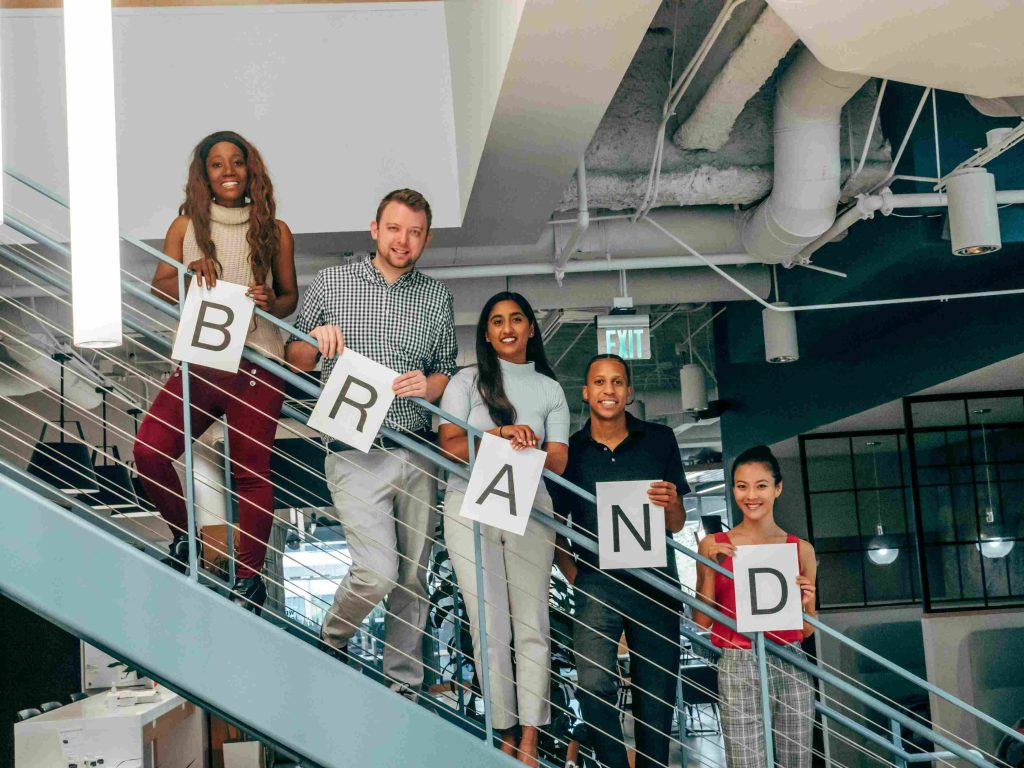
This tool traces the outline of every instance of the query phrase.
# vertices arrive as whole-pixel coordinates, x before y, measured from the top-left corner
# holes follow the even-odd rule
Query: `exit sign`
[[[626,360],[645,360],[651,358],[650,341],[650,315],[631,315],[622,314],[600,316],[596,317],[598,352],[602,354],[616,354]]]

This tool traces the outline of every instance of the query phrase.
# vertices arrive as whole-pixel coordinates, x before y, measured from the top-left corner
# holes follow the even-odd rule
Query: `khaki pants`
[[[507,730],[515,725],[540,726],[550,723],[550,644],[548,596],[555,541],[555,532],[531,517],[524,535],[520,536],[481,524],[481,541],[492,721],[497,730]],[[469,616],[478,675],[482,676],[474,538],[472,522],[458,515],[464,499],[464,493],[449,489],[445,502],[445,540]],[[550,510],[552,504],[543,486],[536,496],[535,506]],[[512,659],[513,639],[515,648],[515,668]]]
[[[353,450],[327,455],[325,473],[348,545],[353,564],[338,588],[323,625],[323,638],[332,646],[343,649],[368,614],[382,600],[386,601],[384,673],[393,682],[419,690],[423,681],[422,642],[429,610],[426,575],[435,517],[436,482],[432,476],[433,466],[424,458],[406,449],[372,449],[367,455]]]

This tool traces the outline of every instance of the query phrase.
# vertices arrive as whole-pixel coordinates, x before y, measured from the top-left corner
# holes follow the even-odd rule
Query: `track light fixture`
[[[795,312],[777,310],[766,308],[762,312],[763,328],[766,360],[771,363],[788,363],[798,361],[799,353]],[[789,307],[788,302],[776,302],[772,303],[773,307]]]
[[[948,216],[953,255],[979,255],[993,252],[1002,248],[994,176],[983,168],[972,167],[958,170],[949,175],[946,184],[948,199]]]

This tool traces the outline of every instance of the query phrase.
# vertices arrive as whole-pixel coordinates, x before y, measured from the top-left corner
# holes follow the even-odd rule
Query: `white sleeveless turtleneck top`
[[[249,224],[250,206],[230,208],[211,203],[210,214],[211,236],[221,268],[220,279],[247,286],[255,281],[249,257],[250,249],[246,238]],[[284,346],[282,334],[277,327],[264,318],[254,316],[250,322],[246,343],[263,354],[276,359],[283,358]],[[190,219],[183,243],[184,264],[188,264],[204,257],[196,240],[192,221]],[[272,285],[272,275],[268,274],[265,284]]]

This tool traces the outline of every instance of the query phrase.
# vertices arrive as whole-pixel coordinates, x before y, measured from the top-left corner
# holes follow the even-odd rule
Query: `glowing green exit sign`
[[[650,341],[650,315],[636,315],[620,314],[600,316],[596,317],[598,352],[602,354],[616,354],[627,360],[643,360],[651,358]]]

